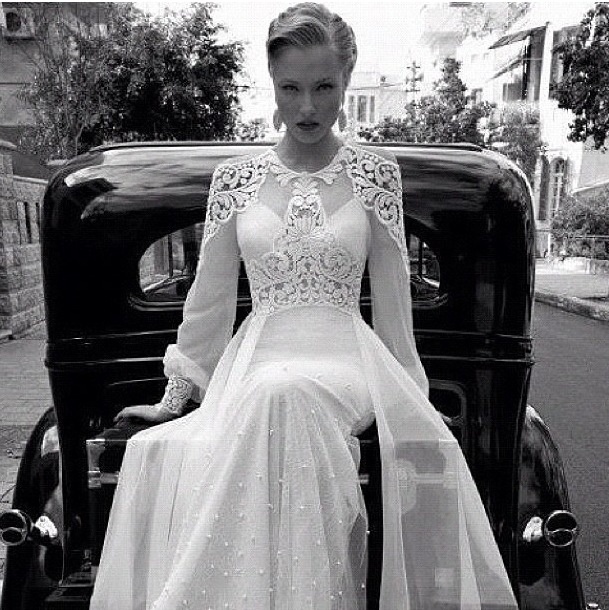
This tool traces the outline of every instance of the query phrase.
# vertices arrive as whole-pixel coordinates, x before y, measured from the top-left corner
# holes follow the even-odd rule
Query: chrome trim
[[[22,544],[28,539],[32,526],[32,522],[29,516],[23,511],[15,509],[10,509],[0,513],[0,542],[6,546],[17,546]]]
[[[543,533],[546,540],[551,546],[559,548],[564,548],[572,545],[579,534],[579,526],[575,517],[570,511],[562,510],[554,510],[545,520],[543,526]]]
[[[57,527],[51,519],[46,515],[41,515],[34,524],[29,516],[23,511],[16,509],[11,509],[0,513],[0,542],[6,546],[18,546],[30,540],[46,546],[56,544],[59,538],[59,532]]]
[[[99,466],[99,460],[105,448],[105,439],[87,439],[86,443],[88,466],[88,489],[96,489],[101,487],[102,483],[101,479],[102,475]]]
[[[579,533],[579,525],[576,518],[570,511],[562,510],[555,510],[544,519],[538,516],[534,516],[529,520],[524,528],[522,535],[522,540],[528,544],[532,544],[537,542],[543,538],[551,546],[558,548],[566,548],[573,544]]]

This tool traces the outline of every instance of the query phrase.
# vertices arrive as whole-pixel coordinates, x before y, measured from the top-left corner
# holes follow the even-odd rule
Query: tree
[[[179,13],[168,11],[162,16],[153,18],[127,3],[108,3],[107,8],[107,34],[91,35],[91,28],[74,28],[63,17],[52,19],[56,31],[45,36],[43,27],[34,81],[24,95],[35,116],[35,126],[24,140],[33,147],[46,149],[50,157],[68,157],[101,143],[140,140],[194,140],[227,139],[234,134],[238,104],[236,76],[242,69],[242,45],[238,43],[218,43],[221,27],[213,21],[211,4],[194,4]],[[45,2],[36,15],[44,23]],[[57,108],[63,109],[57,121]]]
[[[487,145],[501,152],[517,164],[523,171],[531,183],[533,183],[538,158],[543,146],[541,139],[539,110],[530,104],[523,103],[519,105],[512,105],[505,107],[499,115],[494,117],[489,124],[489,134]]]
[[[517,2],[499,3],[473,2],[462,8],[461,13],[461,27],[465,36],[483,36],[493,32],[505,33],[517,21],[530,10],[531,2]]]
[[[77,15],[58,3],[33,3],[29,6],[35,26],[36,37],[32,44],[19,46],[28,62],[34,66],[32,83],[21,92],[21,97],[32,114],[34,127],[23,127],[20,143],[24,149],[46,159],[70,156],[80,149],[80,140],[84,130],[98,119],[102,106],[101,102],[92,85],[96,73],[102,69],[100,52],[101,31],[93,27],[94,12],[81,11]],[[91,3],[88,7],[95,7],[100,14],[108,5],[101,3]]]
[[[582,20],[574,37],[562,42],[558,49],[563,61],[563,78],[555,87],[555,96],[560,107],[572,110],[575,115],[568,138],[572,141],[583,142],[592,137],[595,149],[604,149],[609,130],[609,3],[596,3],[595,7],[589,10]]]
[[[469,142],[483,145],[484,138],[478,127],[479,120],[490,116],[493,106],[487,102],[474,103],[465,95],[466,87],[459,75],[460,63],[452,58],[446,58],[444,62],[441,79],[434,84],[434,94],[422,97],[419,101],[412,101],[405,106],[405,117],[401,119],[386,118],[372,129],[363,130],[360,135],[367,139],[377,141],[436,142],[450,143],[455,142]]]

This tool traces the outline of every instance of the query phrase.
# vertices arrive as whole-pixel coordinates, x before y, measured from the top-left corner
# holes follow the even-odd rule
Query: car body
[[[185,142],[102,146],[68,162],[49,182],[42,209],[42,250],[48,339],[46,357],[54,404],[33,432],[21,465],[12,513],[0,518],[17,532],[8,551],[2,610],[87,608],[126,438],[143,426],[113,427],[112,418],[125,405],[157,402],[164,388],[162,357],[181,320],[184,297],[193,278],[211,174],[216,165],[230,157],[262,150],[265,145]],[[567,489],[559,454],[544,423],[527,401],[533,359],[531,325],[534,290],[534,226],[531,190],[522,172],[504,156],[472,145],[390,145],[400,165],[404,190],[404,209],[411,259],[414,326],[418,349],[430,381],[430,398],[460,442],[483,501],[521,609],[534,610],[580,610],[585,607],[574,546],[577,524],[569,509]],[[370,518],[369,609],[377,608],[382,536],[378,442],[374,426],[363,434],[361,480]],[[244,273],[239,282],[237,326],[252,308]],[[361,307],[365,320],[371,319],[369,288],[364,278]],[[56,526],[56,534],[41,526],[41,514]]]

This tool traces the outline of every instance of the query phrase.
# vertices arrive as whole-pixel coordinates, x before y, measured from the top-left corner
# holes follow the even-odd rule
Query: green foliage
[[[551,229],[553,237],[558,240],[575,235],[609,235],[609,186],[589,195],[579,195],[565,197],[552,219]]]
[[[460,63],[452,58],[447,58],[444,62],[441,79],[434,84],[434,94],[409,103],[405,108],[405,117],[400,119],[386,118],[372,129],[364,129],[359,136],[372,141],[437,142],[441,143],[464,142],[483,144],[484,138],[478,127],[479,120],[490,116],[493,106],[487,102],[472,104],[465,94],[466,87],[459,75]]]
[[[105,5],[108,24],[108,35],[93,35],[89,27],[75,27],[65,19],[65,12],[55,4],[40,3],[36,17],[40,46],[33,84],[23,93],[35,117],[35,127],[22,140],[27,148],[45,151],[47,157],[69,157],[100,143],[142,140],[194,140],[227,139],[234,134],[238,104],[236,77],[242,67],[242,47],[240,43],[219,44],[218,37],[221,27],[213,22],[213,4],[194,4],[180,12],[167,12],[161,17],[154,18],[126,3],[109,3]]]
[[[489,137],[487,145],[501,152],[513,161],[523,170],[529,181],[533,183],[538,156],[543,146],[540,136],[540,123],[539,110],[530,104],[522,103],[523,104],[506,106],[499,115],[494,117],[489,124]]]
[[[591,137],[596,149],[604,148],[609,129],[609,3],[600,2],[587,12],[581,22],[574,38],[565,41],[558,47],[564,63],[564,72],[562,81],[555,86],[555,95],[560,107],[572,110],[575,115],[575,120],[570,126],[569,139],[573,141],[586,141]]]

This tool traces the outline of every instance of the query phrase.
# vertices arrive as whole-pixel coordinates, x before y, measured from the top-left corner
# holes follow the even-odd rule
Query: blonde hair
[[[269,69],[272,75],[272,60],[278,56],[285,47],[303,47],[319,45],[327,45],[335,51],[342,66],[346,85],[348,84],[357,58],[357,48],[354,34],[352,28],[337,14],[332,12],[322,4],[311,2],[303,2],[289,8],[272,21],[269,27],[268,37],[266,46]]]

